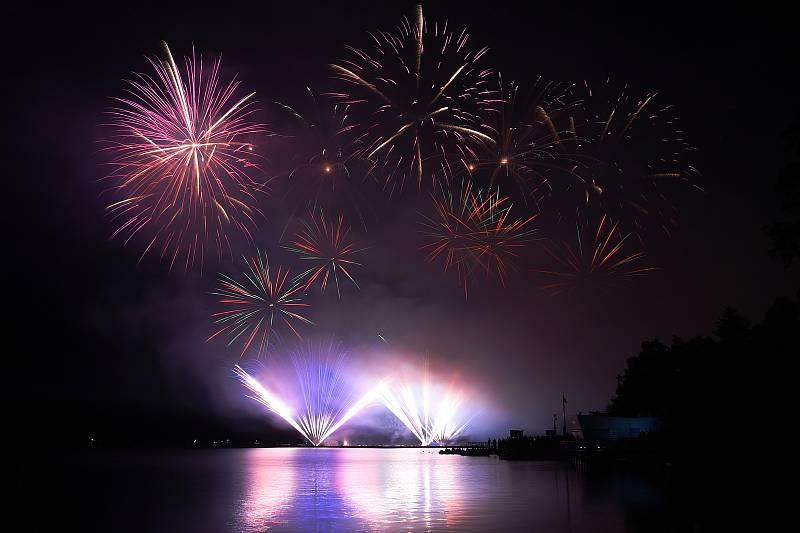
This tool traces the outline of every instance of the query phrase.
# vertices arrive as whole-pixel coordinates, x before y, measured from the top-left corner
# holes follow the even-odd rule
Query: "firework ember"
[[[270,146],[277,155],[285,154],[289,160],[280,162],[279,167],[288,179],[286,196],[294,211],[305,208],[355,214],[363,225],[369,208],[361,188],[368,174],[371,163],[363,157],[365,145],[358,127],[350,112],[350,105],[320,98],[308,87],[302,105],[294,107],[278,102],[278,123],[271,127],[277,132],[271,138]]]
[[[238,341],[243,341],[242,358],[252,346],[257,357],[264,355],[269,347],[276,341],[282,329],[288,330],[297,337],[302,338],[295,326],[299,324],[314,324],[300,313],[310,305],[302,300],[302,285],[290,278],[289,270],[281,266],[271,271],[266,255],[259,252],[256,256],[245,260],[247,268],[238,280],[224,274],[220,274],[219,285],[211,294],[218,297],[218,302],[224,310],[212,314],[219,329],[206,340],[209,341],[221,334],[229,337],[228,347]]]
[[[206,66],[194,53],[184,61],[184,70],[179,68],[166,44],[162,42],[165,60],[149,59],[155,75],[137,74],[128,83],[127,97],[115,99],[118,106],[110,110],[112,134],[109,150],[113,156],[112,189],[118,199],[108,206],[108,213],[117,227],[112,236],[125,236],[125,244],[138,234],[147,234],[149,240],[142,255],[156,248],[162,257],[171,255],[171,266],[183,253],[187,269],[197,262],[202,266],[206,248],[213,248],[220,254],[231,249],[228,232],[233,230],[249,239],[259,214],[255,194],[264,188],[251,177],[257,169],[248,137],[264,129],[252,120],[254,93],[239,95],[240,82],[235,79],[226,83],[221,80],[219,59]]]

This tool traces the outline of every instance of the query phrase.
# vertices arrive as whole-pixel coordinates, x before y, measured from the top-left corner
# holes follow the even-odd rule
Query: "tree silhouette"
[[[747,320],[731,307],[726,308],[716,324],[715,337],[703,337],[687,340],[676,338],[668,345],[656,340],[644,342],[640,354],[629,359],[608,408],[610,414],[625,416],[656,416],[663,421],[663,430],[648,442],[658,450],[662,460],[672,465],[680,478],[683,494],[704,516],[703,520],[724,530],[736,526],[739,513],[748,508],[758,508],[757,502],[770,497],[762,488],[768,486],[771,468],[765,465],[775,453],[778,431],[785,426],[776,414],[784,408],[783,393],[790,392],[793,375],[788,369],[800,346],[800,305],[797,300],[779,298],[774,302],[761,323],[749,328]]]
[[[724,341],[731,341],[742,340],[748,335],[750,327],[749,321],[739,313],[736,309],[731,306],[726,306],[721,316],[716,323],[714,333],[718,338]]]

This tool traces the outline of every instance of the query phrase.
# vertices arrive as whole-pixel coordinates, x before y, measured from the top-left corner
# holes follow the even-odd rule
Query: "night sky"
[[[635,356],[643,339],[709,334],[724,305],[730,304],[757,321],[775,297],[797,291],[797,274],[770,257],[762,226],[773,221],[778,200],[772,189],[782,166],[778,137],[797,115],[800,87],[792,75],[796,45],[789,20],[768,9],[755,12],[728,4],[723,11],[700,11],[698,3],[625,6],[560,7],[554,4],[432,2],[425,5],[426,18],[468,27],[474,44],[490,46],[489,65],[524,86],[540,76],[560,80],[626,80],[643,91],[654,90],[679,108],[685,129],[699,150],[694,157],[704,192],[681,193],[679,226],[670,237],[649,242],[648,252],[660,272],[609,290],[550,296],[539,290],[529,268],[519,268],[504,289],[492,284],[477,288],[466,301],[457,283],[420,255],[414,219],[419,207],[413,199],[379,203],[384,214],[368,228],[368,264],[360,278],[361,290],[313,301],[314,338],[338,338],[353,350],[356,362],[381,346],[376,333],[384,335],[395,349],[428,356],[432,366],[469,384],[481,399],[484,415],[476,425],[476,436],[505,432],[510,425],[538,433],[550,427],[552,413],[560,412],[562,392],[568,399],[568,413],[605,408],[628,357]],[[307,86],[324,87],[330,75],[326,65],[342,57],[344,44],[366,42],[366,30],[392,27],[412,11],[414,3],[325,5],[284,2],[271,6],[264,3],[185,9],[141,6],[98,10],[70,8],[34,11],[12,10],[6,20],[17,33],[11,59],[15,74],[5,81],[17,94],[6,102],[21,160],[6,172],[5,232],[12,237],[12,256],[5,261],[20,326],[10,333],[24,345],[13,357],[24,360],[25,373],[37,372],[48,386],[29,391],[58,409],[51,429],[79,442],[90,436],[163,432],[172,435],[259,435],[272,431],[266,418],[246,399],[229,371],[239,352],[205,340],[212,331],[214,269],[203,273],[172,271],[152,256],[137,264],[141,247],[108,240],[113,229],[104,215],[102,137],[103,113],[131,70],[146,70],[145,56],[158,53],[162,38],[181,56],[194,45],[208,55],[221,54],[227,72],[236,72],[260,102],[290,101]],[[268,225],[257,236],[258,245],[280,259],[275,228]]]

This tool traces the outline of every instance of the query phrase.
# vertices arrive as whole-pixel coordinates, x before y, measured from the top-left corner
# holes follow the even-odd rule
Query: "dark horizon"
[[[510,426],[541,434],[561,410],[562,394],[568,398],[567,414],[603,410],[614,395],[617,377],[646,340],[710,336],[725,306],[731,305],[757,324],[777,297],[797,297],[797,265],[786,267],[769,253],[772,243],[763,228],[779,219],[780,194],[775,188],[786,163],[779,137],[797,122],[799,85],[789,60],[795,47],[794,24],[767,8],[758,11],[728,6],[724,12],[692,4],[672,5],[655,13],[626,7],[482,6],[438,1],[425,6],[427,19],[469,28],[473,44],[489,46],[493,68],[527,87],[539,76],[568,82],[624,80],[641,92],[656,91],[679,109],[684,128],[698,150],[694,157],[704,192],[681,193],[678,225],[671,236],[650,240],[646,251],[660,271],[609,290],[553,296],[543,293],[526,267],[511,275],[507,288],[486,284],[465,300],[458,284],[421,258],[412,229],[419,202],[408,196],[370,229],[372,261],[361,278],[361,290],[314,300],[315,338],[339,338],[359,359],[382,348],[375,335],[388,337],[393,349],[425,357],[446,376],[458,375],[485,404],[488,419],[477,424],[475,438],[502,435]],[[172,273],[154,257],[139,262],[140,248],[111,239],[101,182],[104,161],[97,144],[103,137],[103,113],[130,72],[146,70],[145,56],[157,55],[162,38],[182,57],[194,47],[221,60],[262,103],[290,101],[307,86],[324,87],[329,76],[326,65],[342,57],[345,44],[364,42],[367,29],[393,28],[415,5],[404,1],[390,7],[355,1],[345,6],[263,5],[240,11],[123,8],[119,11],[69,8],[7,10],[8,19],[34,35],[17,35],[13,89],[20,92],[9,102],[22,159],[10,168],[12,198],[7,203],[7,229],[12,235],[9,279],[20,329],[12,333],[29,348],[17,354],[34,367],[15,377],[35,375],[45,383],[32,393],[48,419],[46,433],[63,444],[85,445],[91,435],[134,444],[154,443],[141,435],[159,433],[156,441],[175,442],[190,438],[297,439],[296,434],[244,398],[230,368],[239,361],[237,350],[204,341],[213,330],[210,314],[216,270]],[[278,225],[262,229],[256,239],[279,258]]]

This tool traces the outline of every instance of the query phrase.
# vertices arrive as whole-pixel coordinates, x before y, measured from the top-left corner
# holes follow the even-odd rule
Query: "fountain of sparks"
[[[269,387],[254,377],[237,364],[233,371],[246,389],[251,393],[249,397],[258,402],[287,422],[315,447],[321,445],[342,426],[366,406],[377,400],[384,385],[380,383],[374,386],[361,396],[354,394],[345,381],[344,367],[346,358],[334,345],[315,353],[310,349],[305,349],[292,355],[292,361],[297,385],[287,394],[280,394],[281,387]]]
[[[463,396],[461,392],[450,388],[435,387],[426,379],[418,384],[402,383],[393,387],[387,381],[378,384],[379,397],[382,402],[405,426],[419,441],[421,445],[426,446],[449,443],[461,436],[469,422],[462,414]]]

